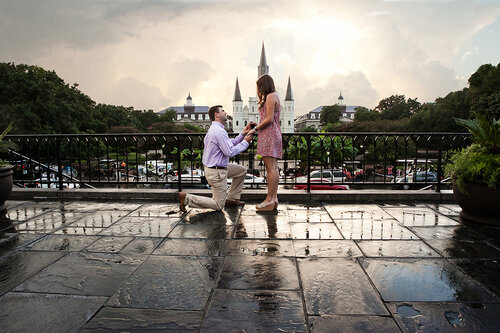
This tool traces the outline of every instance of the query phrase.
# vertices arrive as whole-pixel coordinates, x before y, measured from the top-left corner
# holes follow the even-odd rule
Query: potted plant
[[[445,173],[453,178],[453,193],[462,210],[460,216],[465,220],[479,223],[500,225],[500,215],[498,211],[498,205],[500,201],[500,120],[487,120],[483,115],[479,115],[474,119],[454,119],[458,124],[468,129],[472,136],[473,144],[454,153],[451,157],[450,163],[445,168]]]
[[[5,202],[8,198],[11,192],[13,184],[13,180],[12,176],[13,172],[13,166],[9,165],[8,162],[0,158],[0,212],[2,212],[6,209]],[[4,138],[12,128],[12,123],[10,123],[0,136],[0,153],[6,152],[8,149],[13,147],[13,143],[3,141]]]

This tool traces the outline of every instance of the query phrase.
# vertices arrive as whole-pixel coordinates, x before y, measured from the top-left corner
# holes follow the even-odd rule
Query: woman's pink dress
[[[280,126],[280,119],[281,107],[279,104],[274,114],[272,123],[258,132],[257,153],[262,156],[266,156],[273,157],[278,159],[282,158],[282,136]],[[259,109],[260,123],[265,119],[267,110],[265,105]]]

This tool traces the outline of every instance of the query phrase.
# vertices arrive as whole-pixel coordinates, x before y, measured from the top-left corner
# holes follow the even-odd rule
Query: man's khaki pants
[[[186,195],[185,204],[193,208],[205,208],[217,210],[222,210],[225,205],[226,199],[233,200],[239,200],[241,196],[247,169],[243,166],[237,164],[229,163],[227,169],[214,169],[205,167],[205,176],[212,189],[213,194],[212,198],[188,194]],[[232,183],[228,193],[227,191],[227,179],[232,177]]]

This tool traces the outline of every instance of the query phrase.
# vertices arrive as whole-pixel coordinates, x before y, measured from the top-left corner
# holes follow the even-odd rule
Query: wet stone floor
[[[126,202],[84,202],[10,201],[5,215],[0,218],[0,332],[125,332],[148,331],[251,332],[500,332],[498,316],[500,309],[500,229],[467,225],[459,219],[460,207],[452,204],[398,203],[376,204],[319,204],[311,206],[283,202],[275,213],[257,213],[254,202],[216,212],[192,209],[185,214],[178,214],[176,203]]]

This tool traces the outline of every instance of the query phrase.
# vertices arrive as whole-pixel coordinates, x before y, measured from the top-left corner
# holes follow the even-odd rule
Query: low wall
[[[451,190],[437,192],[430,190],[423,191],[409,190],[379,190],[313,191],[309,193],[304,190],[280,190],[278,194],[280,202],[295,202],[299,203],[310,202],[352,203],[367,202],[421,202],[456,203]],[[158,189],[66,189],[61,191],[57,189],[29,188],[14,188],[9,199],[14,200],[86,200],[141,200],[173,202],[178,200],[178,190]],[[266,190],[244,189],[241,200],[246,201],[262,201],[266,194]],[[207,196],[211,196],[211,190],[189,190],[185,192]]]

